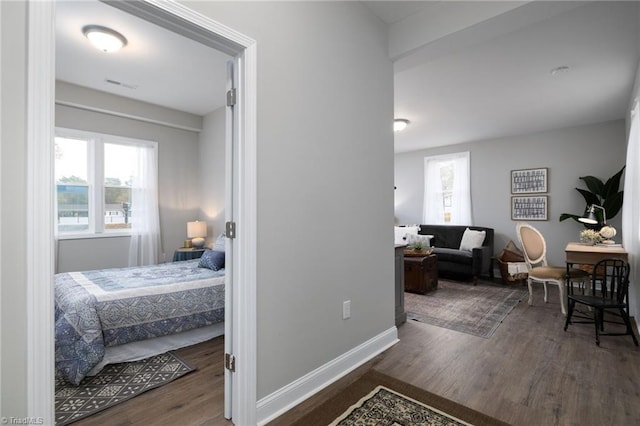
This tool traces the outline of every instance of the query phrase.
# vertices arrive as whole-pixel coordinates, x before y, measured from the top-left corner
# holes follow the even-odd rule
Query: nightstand
[[[205,250],[206,249],[186,248],[180,248],[174,251],[173,262],[197,259],[201,257]]]

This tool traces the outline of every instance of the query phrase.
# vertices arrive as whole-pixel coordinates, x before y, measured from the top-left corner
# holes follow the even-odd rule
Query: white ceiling
[[[592,123],[625,117],[639,56],[640,40],[638,2],[522,2],[364,1],[366,5],[388,25],[395,78],[395,116],[412,121],[405,131],[395,134],[395,151],[400,152]],[[224,105],[225,66],[228,56],[101,3],[92,0],[80,2],[57,1],[56,76],[60,80],[200,115]],[[87,24],[103,25],[119,31],[130,41],[118,54],[105,54],[90,46],[80,30]],[[442,33],[427,40],[419,40],[397,55],[396,48],[399,35],[409,39],[414,28],[418,39],[429,28]],[[550,70],[559,66],[569,66],[569,72],[551,75]],[[119,81],[135,89],[106,83],[106,79]],[[467,18],[475,13],[483,18],[472,21]]]
[[[199,115],[205,115],[225,104],[226,61],[231,58],[227,55],[95,0],[85,1],[56,1],[56,78],[70,83]],[[83,35],[82,28],[90,24],[108,27],[122,33],[129,43],[117,53],[105,53],[94,48]],[[113,85],[105,80],[119,81],[123,85]]]
[[[639,35],[640,15],[637,2],[523,2],[521,6],[413,49],[395,60],[395,117],[408,119],[412,122],[405,130],[395,135],[395,151],[399,152],[495,138],[623,118],[627,111],[639,57],[640,39]],[[444,2],[375,2],[364,2],[396,32],[416,23],[416,14],[435,15],[441,20],[431,26],[443,25]],[[568,72],[551,75],[550,70],[560,66],[569,66]]]

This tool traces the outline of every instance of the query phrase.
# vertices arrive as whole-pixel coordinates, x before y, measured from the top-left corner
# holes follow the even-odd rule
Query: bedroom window
[[[132,202],[132,194],[134,182],[143,171],[138,152],[141,148],[150,147],[155,150],[155,143],[105,135],[57,128],[55,140],[55,160],[54,164],[56,188],[56,213],[55,222],[57,234],[61,236],[84,236],[109,235],[131,232],[131,215],[135,207]]]
[[[424,200],[423,219],[425,224],[446,224],[471,225],[470,170],[469,151],[437,156],[425,157],[424,162],[425,167],[424,188]]]

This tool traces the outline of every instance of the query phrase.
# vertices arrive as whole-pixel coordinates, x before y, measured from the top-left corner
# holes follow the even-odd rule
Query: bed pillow
[[[216,239],[213,245],[212,250],[221,251],[221,252],[225,252],[225,235],[226,234],[222,233]]]
[[[223,251],[206,249],[200,259],[198,266],[200,267],[207,268],[212,270],[217,271],[224,267],[225,263],[225,252]]]
[[[421,243],[426,247],[431,247],[431,240],[433,237],[433,235],[410,234],[407,234],[406,237],[406,242],[409,246],[410,245],[420,242]]]
[[[395,244],[406,244],[406,240],[405,238],[407,234],[418,235],[419,226],[394,226],[395,240]]]
[[[482,247],[485,237],[487,231],[477,231],[466,228],[461,241],[460,246],[460,250],[471,251],[475,248]]]

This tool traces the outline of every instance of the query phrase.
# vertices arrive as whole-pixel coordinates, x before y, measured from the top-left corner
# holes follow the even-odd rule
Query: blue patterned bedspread
[[[55,345],[56,369],[67,381],[77,385],[88,372],[103,358],[106,347],[177,333],[213,324],[224,320],[224,269],[217,271],[198,267],[198,259],[186,261],[139,267],[64,273],[55,275]]]

